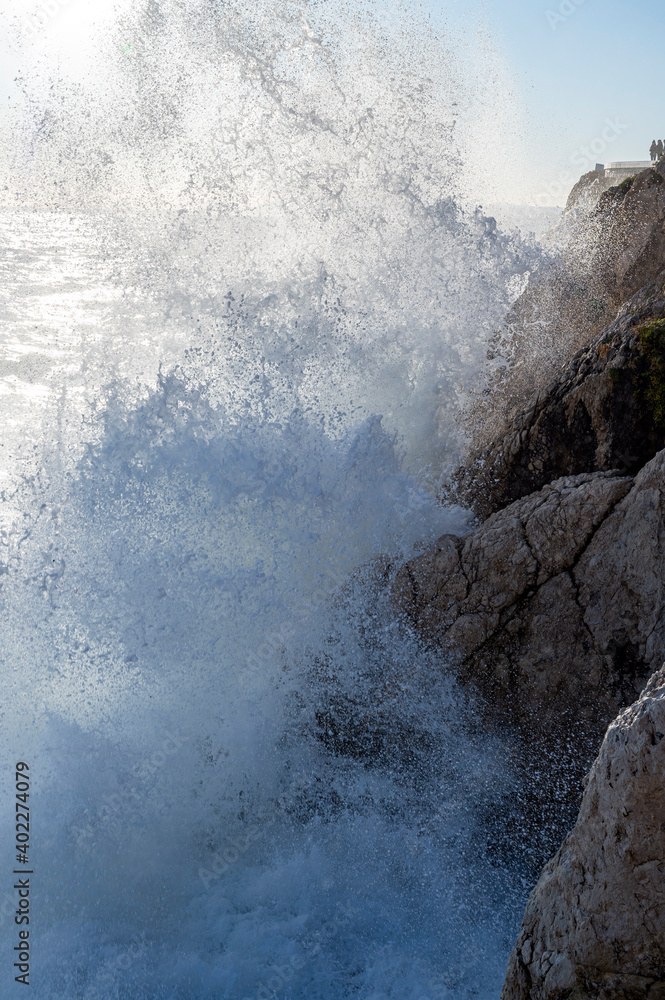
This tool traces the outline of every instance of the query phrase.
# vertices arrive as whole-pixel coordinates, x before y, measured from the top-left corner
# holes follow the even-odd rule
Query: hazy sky
[[[648,158],[648,151],[652,138],[665,138],[665,103],[663,99],[662,74],[665,63],[665,3],[661,0],[576,0],[490,0],[484,4],[475,0],[430,0],[426,5],[436,18],[446,17],[458,23],[479,17],[485,20],[505,59],[526,112],[531,178],[542,180],[544,193],[567,173],[579,175],[579,165],[589,152],[600,162]],[[551,203],[561,203],[555,196]]]
[[[662,73],[665,60],[665,2],[658,0],[490,0],[377,0],[378,4],[410,6],[446,32],[446,26],[473,38],[476,31],[491,39],[493,53],[483,86],[491,88],[495,74],[501,97],[479,125],[470,147],[474,156],[485,163],[480,188],[496,175],[498,187],[487,194],[487,200],[525,201],[543,204],[562,204],[574,180],[597,162],[647,158],[651,138],[665,137],[665,112],[662,95]],[[48,32],[66,24],[80,33],[74,40],[77,48],[85,47],[85,9],[112,5],[110,0],[61,0],[61,13],[47,21]],[[12,60],[0,37],[0,100],[5,103],[11,88]],[[0,0],[0,15],[28,9],[37,10],[42,2],[53,7],[53,0]]]

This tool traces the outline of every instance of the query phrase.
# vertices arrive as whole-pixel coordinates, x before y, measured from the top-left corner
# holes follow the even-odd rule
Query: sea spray
[[[482,384],[489,338],[540,254],[459,200],[456,177],[466,168],[455,139],[455,108],[468,90],[450,44],[412,22],[333,17],[319,4],[168,4],[126,11],[97,45],[97,74],[48,59],[27,79],[12,181],[17,199],[40,210],[3,213],[3,427],[2,591],[3,754],[29,758],[35,773],[35,949],[30,981],[37,998],[197,998],[491,997],[497,993],[525,890],[520,871],[491,856],[485,826],[493,802],[511,791],[500,739],[479,730],[471,701],[446,675],[445,656],[423,647],[396,619],[386,591],[392,569],[440,533],[466,531],[472,515],[437,499],[465,441],[460,415],[470,386]]]

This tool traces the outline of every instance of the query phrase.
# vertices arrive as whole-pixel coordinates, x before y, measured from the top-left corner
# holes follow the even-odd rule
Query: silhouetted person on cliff
[[[662,139],[657,142],[657,159],[659,162],[661,158],[662,160],[664,150],[663,143]]]
[[[657,157],[657,151],[658,147],[655,139],[654,139],[650,147],[650,152],[651,162],[656,161]]]

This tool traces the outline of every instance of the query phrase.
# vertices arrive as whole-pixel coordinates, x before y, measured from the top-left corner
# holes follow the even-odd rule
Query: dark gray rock
[[[488,348],[488,357],[498,365],[488,386],[479,386],[468,413],[468,424],[473,436],[472,452],[478,459],[513,427],[517,412],[524,409],[525,400],[560,383],[570,360],[612,324],[631,298],[660,276],[665,266],[665,166],[644,171],[631,180],[605,192],[594,208],[567,212],[553,239],[553,258],[549,266],[535,273]],[[559,475],[593,470],[579,466],[558,471]],[[589,437],[589,428],[581,426],[580,432]]]
[[[473,456],[455,477],[453,492],[456,497],[483,517],[563,476],[615,469],[632,476],[665,445],[665,427],[657,421],[647,396],[650,360],[643,348],[640,330],[652,320],[665,317],[665,278],[664,274],[632,298],[615,321],[585,348],[579,351],[557,380],[535,394],[523,409],[516,414],[507,433]]]

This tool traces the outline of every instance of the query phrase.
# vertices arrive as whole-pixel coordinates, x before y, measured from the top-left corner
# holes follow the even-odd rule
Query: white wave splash
[[[2,213],[0,418],[7,432],[1,460],[3,760],[29,759],[34,781],[34,995],[41,1000],[240,1000],[244,998],[433,1000],[496,996],[525,892],[521,876],[487,848],[486,819],[511,786],[499,742],[476,729],[472,705],[445,675],[445,657],[433,655],[400,628],[385,591],[391,568],[441,532],[466,530],[469,513],[441,505],[436,495],[464,445],[461,404],[485,370],[488,340],[539,257],[535,247],[503,234],[459,198],[459,178],[467,167],[454,123],[471,89],[452,45],[407,16],[305,3],[151,3],[106,20],[93,74],[87,64],[72,70],[54,49],[25,82],[9,179],[17,206]],[[9,955],[16,932],[6,898],[0,905],[0,936]]]

